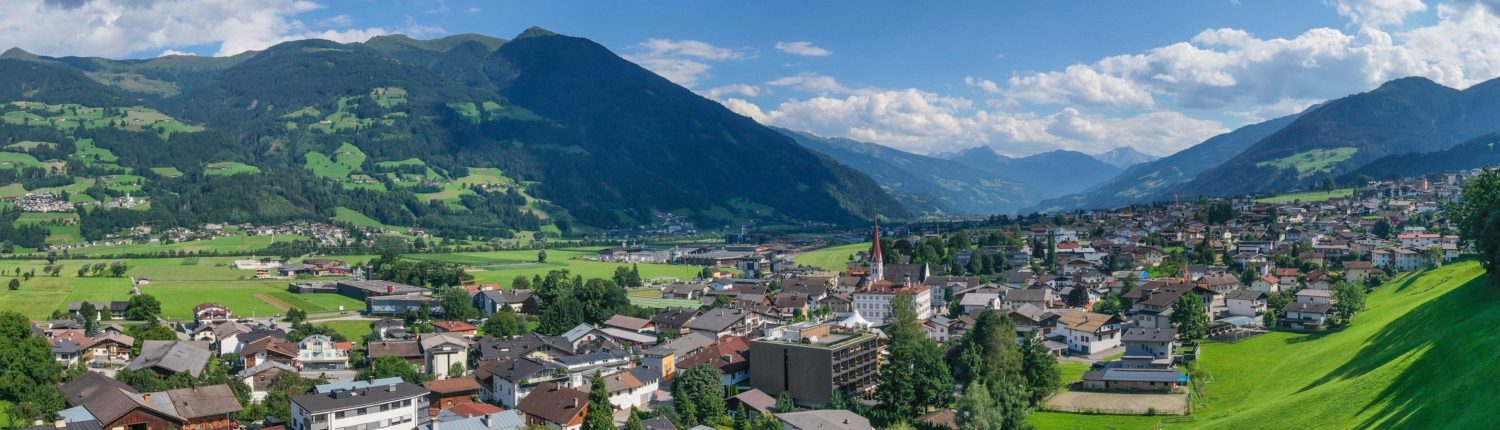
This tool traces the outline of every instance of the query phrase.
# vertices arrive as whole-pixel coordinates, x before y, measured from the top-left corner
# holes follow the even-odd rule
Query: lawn
[[[310,152],[304,155],[306,159],[305,168],[310,170],[317,176],[325,178],[333,178],[346,179],[353,173],[359,171],[365,160],[368,156],[358,148],[346,142],[339,147],[331,157],[320,152]]]
[[[205,166],[204,173],[208,175],[226,175],[224,176],[246,173],[260,173],[261,171],[258,167],[238,162],[227,161],[211,163]]]
[[[627,265],[616,263],[582,260],[574,257],[593,256],[600,248],[547,249],[548,258],[546,263],[536,263],[537,250],[529,250],[439,254],[410,254],[406,258],[448,262],[474,266],[470,271],[479,283],[493,283],[508,285],[518,276],[530,277],[547,273],[553,270],[568,269],[572,274],[590,278],[610,278],[616,268]],[[660,277],[683,279],[692,279],[701,271],[701,267],[682,265],[658,264],[638,264],[641,275],[646,280]]]
[[[70,255],[81,256],[101,256],[168,251],[215,251],[223,253],[246,252],[264,249],[275,243],[307,239],[308,237],[297,235],[257,236],[236,235],[210,239],[189,241],[165,244],[161,243],[152,243],[86,247],[70,250]]]
[[[352,321],[343,320],[339,321],[315,322],[315,325],[327,326],[351,341],[357,344],[361,344],[360,340],[371,333],[373,330],[370,321]]]
[[[1354,188],[1343,188],[1330,191],[1313,191],[1298,193],[1287,194],[1256,199],[1257,203],[1279,203],[1302,202],[1320,202],[1329,200],[1335,198],[1346,198],[1352,196],[1354,192]]]
[[[202,257],[194,264],[186,266],[184,258],[169,258],[110,260],[60,260],[63,270],[60,277],[40,276],[23,283],[20,291],[0,290],[0,309],[13,310],[35,319],[45,319],[53,310],[62,309],[69,301],[86,300],[128,300],[131,288],[130,277],[149,278],[151,284],[140,286],[143,292],[154,296],[162,302],[164,316],[175,319],[190,319],[193,307],[206,302],[217,302],[242,315],[269,315],[283,313],[286,306],[298,306],[310,312],[332,312],[343,306],[349,311],[363,310],[363,302],[334,294],[296,295],[286,292],[287,281],[242,279],[251,272],[226,267],[236,257]],[[95,276],[77,277],[76,269],[86,264],[107,263],[123,260],[129,267],[124,277]],[[47,262],[40,260],[8,261],[0,262],[0,270],[14,271],[16,267],[40,272]],[[0,277],[0,282],[9,282],[10,277]]]
[[[798,264],[821,268],[825,270],[841,271],[846,268],[849,262],[849,257],[863,251],[868,251],[871,246],[870,242],[844,245],[826,248],[804,253],[795,257],[794,261]]]
[[[1490,385],[1500,374],[1494,363],[1494,351],[1500,350],[1500,335],[1492,329],[1500,324],[1500,312],[1494,312],[1500,296],[1476,262],[1466,261],[1433,270],[1404,275],[1373,291],[1366,307],[1344,331],[1322,334],[1269,333],[1236,344],[1210,343],[1204,344],[1205,396],[1195,401],[1195,415],[1182,422],[1166,417],[1127,417],[1037,413],[1031,419],[1040,428],[1145,428],[1156,426],[1228,429],[1399,428],[1495,428],[1500,425],[1500,415],[1472,405],[1500,405],[1500,392]]]

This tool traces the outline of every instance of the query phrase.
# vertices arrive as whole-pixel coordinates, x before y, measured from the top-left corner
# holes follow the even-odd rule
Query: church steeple
[[[870,270],[870,282],[884,280],[883,263],[883,255],[881,249],[881,238],[878,221],[878,211],[874,216],[872,247]]]

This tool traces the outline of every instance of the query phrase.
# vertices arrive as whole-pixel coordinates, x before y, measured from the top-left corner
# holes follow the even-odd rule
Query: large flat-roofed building
[[[808,322],[770,329],[766,337],[750,341],[750,385],[774,397],[786,391],[796,403],[808,406],[826,406],[836,389],[848,394],[863,393],[873,389],[877,383],[879,361],[883,345],[878,337],[868,332],[846,330],[829,324]]]
[[[336,282],[337,293],[356,299],[363,300],[372,297],[421,293],[429,292],[424,288],[390,281],[370,280],[341,280]]]

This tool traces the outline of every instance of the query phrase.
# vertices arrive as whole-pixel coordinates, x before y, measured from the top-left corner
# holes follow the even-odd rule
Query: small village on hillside
[[[720,428],[869,429],[903,421],[918,428],[964,428],[976,389],[953,391],[954,383],[981,386],[1009,376],[1024,392],[983,394],[986,402],[1060,413],[1156,416],[1187,415],[1207,383],[1197,364],[1224,358],[1203,353],[1203,342],[1235,343],[1273,331],[1338,332],[1362,309],[1366,294],[1401,273],[1448,264],[1466,252],[1442,212],[1472,171],[1371,183],[1343,195],[1320,200],[1233,198],[1124,207],[1117,210],[998,218],[960,229],[942,222],[881,226],[844,236],[871,244],[825,247],[827,240],[770,236],[757,243],[610,247],[579,258],[618,265],[613,280],[572,278],[557,272],[496,284],[462,280],[456,285],[416,285],[380,277],[381,269],[333,258],[243,257],[231,265],[249,277],[287,279],[291,297],[343,296],[365,306],[317,316],[318,321],[368,325],[363,338],[352,338],[309,321],[307,312],[252,316],[212,301],[195,306],[190,320],[166,320],[147,280],[137,280],[130,301],[73,301],[52,320],[31,321],[21,339],[44,340],[63,375],[51,375],[63,397],[9,409],[18,420],[32,407],[57,407],[55,428],[206,429],[581,429],[588,420],[608,420],[610,427],[658,429]],[[696,279],[640,279],[638,263],[701,266]],[[319,225],[290,224],[278,227],[251,227],[246,234],[319,234]],[[655,295],[672,306],[639,306],[623,300],[629,286],[631,298]]]

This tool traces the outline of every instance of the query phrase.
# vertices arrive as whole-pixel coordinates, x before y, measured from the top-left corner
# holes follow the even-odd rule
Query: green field
[[[183,251],[187,252],[202,251],[215,251],[221,253],[247,252],[266,248],[277,242],[288,242],[296,240],[306,240],[307,236],[293,235],[265,236],[254,236],[237,235],[217,238],[173,243],[152,243],[86,247],[70,250],[70,255],[81,256],[102,256],[169,251]]]
[[[253,273],[227,267],[236,257],[204,257],[196,259],[196,264],[186,265],[184,258],[170,258],[111,260],[60,260],[63,269],[60,277],[39,276],[23,283],[18,291],[0,290],[0,309],[14,310],[34,319],[44,319],[54,310],[64,308],[69,301],[86,300],[129,300],[130,277],[147,278],[151,282],[140,289],[162,301],[164,316],[176,319],[190,319],[192,308],[206,302],[216,302],[227,306],[236,314],[261,316],[283,313],[286,306],[295,306],[311,312],[333,312],[342,306],[351,311],[363,309],[363,302],[334,294],[296,295],[286,292],[287,281],[241,279]],[[130,267],[124,277],[77,277],[76,269],[85,264],[108,263],[122,260]],[[40,260],[10,261],[0,262],[0,270],[35,269],[40,273],[46,262]],[[9,277],[0,277],[0,282],[9,282]]]
[[[331,157],[320,152],[310,152],[305,155],[306,159],[305,167],[320,177],[346,179],[353,173],[359,171],[367,156],[362,150],[346,142],[336,149]]]
[[[171,178],[179,177],[183,175],[181,171],[175,167],[155,167],[150,169],[157,174],[164,177]]]
[[[516,276],[546,275],[548,271],[564,269],[587,278],[611,278],[614,270],[623,264],[606,262],[579,260],[574,257],[593,256],[600,248],[547,249],[548,258],[547,263],[535,263],[537,251],[531,250],[438,254],[410,254],[406,258],[448,262],[474,266],[470,270],[478,282],[509,285]],[[685,280],[695,278],[702,268],[696,266],[657,264],[638,264],[642,278],[648,280],[659,277],[675,278]]]
[[[362,339],[373,331],[370,321],[329,321],[325,322],[317,322],[313,324],[327,326],[359,346]]]
[[[1194,416],[1183,422],[1167,417],[1128,417],[1047,413],[1032,414],[1032,422],[1042,429],[1151,428],[1158,426],[1227,429],[1402,428],[1498,428],[1500,419],[1487,405],[1500,404],[1500,392],[1491,385],[1500,374],[1493,354],[1500,349],[1500,335],[1493,329],[1500,325],[1500,291],[1488,281],[1477,262],[1466,261],[1435,269],[1410,273],[1386,283],[1371,294],[1366,308],[1346,330],[1325,334],[1270,333],[1235,344],[1206,343],[1202,360],[1207,382],[1205,397],[1196,400]]]
[[[390,226],[382,223],[361,213],[348,208],[340,206],[336,208],[336,213],[333,219],[335,221],[344,222],[358,226],[383,228],[398,231],[406,231],[405,227]]]
[[[204,173],[208,175],[232,175],[246,173],[260,173],[261,171],[258,167],[238,162],[225,161],[227,162],[220,162],[210,163],[205,166]]]
[[[1302,202],[1320,202],[1329,200],[1335,198],[1346,198],[1352,196],[1354,192],[1354,188],[1343,188],[1330,191],[1313,191],[1281,195],[1256,199],[1257,203],[1279,203]]]
[[[17,152],[0,151],[0,169],[18,169],[26,167],[38,167],[43,166],[41,162],[31,155]]]
[[[841,271],[845,269],[850,261],[849,257],[863,251],[868,251],[871,247],[871,242],[864,242],[855,244],[844,245],[820,249],[804,253],[795,257],[794,260],[797,264],[816,267],[826,270]]]
[[[1334,165],[1350,159],[1358,152],[1358,148],[1352,147],[1340,147],[1327,149],[1316,149],[1299,153],[1278,159],[1257,163],[1256,167],[1273,167],[1279,169],[1296,169],[1300,178],[1307,178],[1317,173],[1330,170]]]

